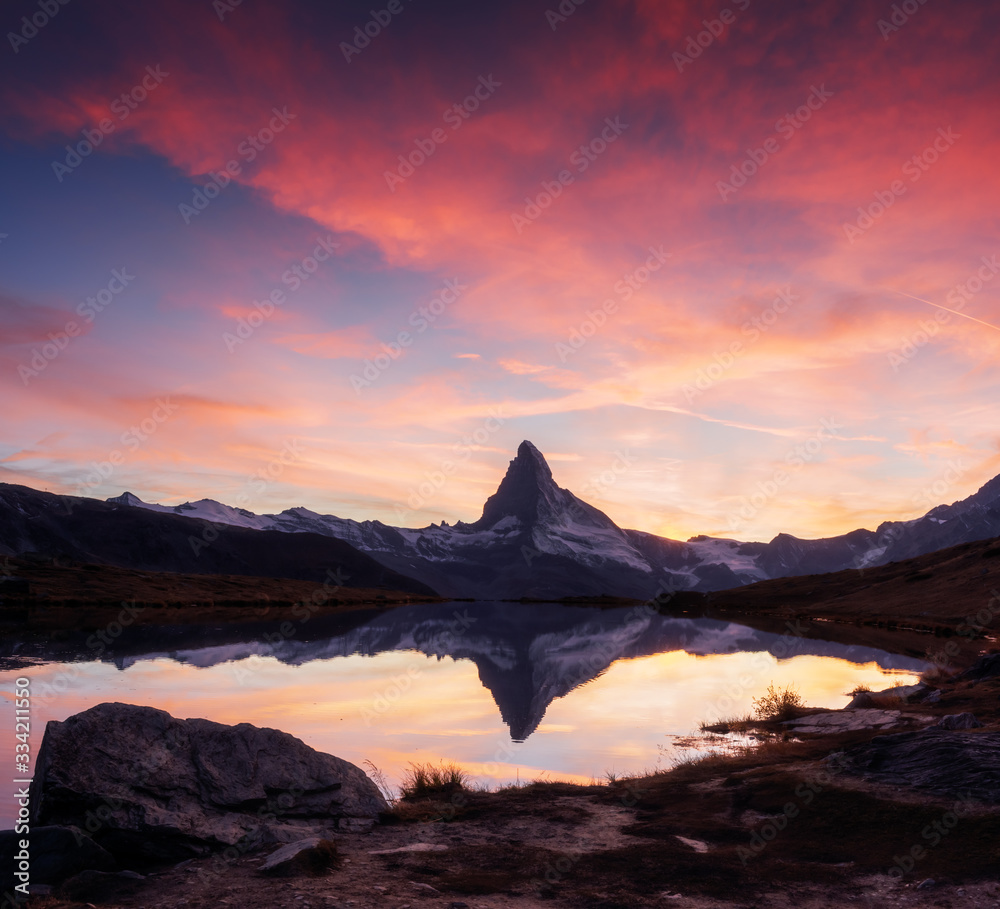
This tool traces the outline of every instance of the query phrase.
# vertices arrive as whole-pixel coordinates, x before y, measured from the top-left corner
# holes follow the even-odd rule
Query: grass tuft
[[[401,799],[413,799],[450,794],[456,791],[469,789],[470,775],[456,764],[443,762],[439,765],[409,763],[401,785]]]

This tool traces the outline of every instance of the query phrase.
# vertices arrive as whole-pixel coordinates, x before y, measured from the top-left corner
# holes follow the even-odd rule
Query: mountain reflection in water
[[[804,656],[824,657],[854,664],[873,664],[883,671],[918,673],[926,666],[923,661],[875,649],[760,631],[744,625],[713,619],[663,616],[645,607],[604,609],[540,603],[454,602],[441,604],[425,604],[304,621],[250,625],[126,629],[106,647],[91,635],[70,635],[59,641],[49,638],[8,643],[0,651],[0,669],[15,670],[42,662],[78,662],[98,659],[124,670],[153,660],[168,660],[202,669],[232,662],[237,680],[252,657],[269,658],[294,667],[358,655],[368,657],[391,652],[416,652],[431,658],[474,662],[482,685],[489,691],[514,742],[523,742],[536,731],[553,702],[602,675],[617,661],[677,652],[701,656],[738,653],[769,654],[766,664]],[[369,708],[378,711],[380,695],[375,692]],[[36,696],[44,693],[44,679],[35,689]],[[288,713],[295,714],[295,704],[288,704]],[[757,690],[769,681],[761,676]],[[405,675],[394,687],[406,684]]]

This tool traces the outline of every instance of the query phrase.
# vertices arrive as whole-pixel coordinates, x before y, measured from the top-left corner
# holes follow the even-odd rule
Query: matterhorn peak
[[[592,526],[615,527],[610,518],[557,485],[543,454],[530,441],[524,440],[518,448],[516,457],[510,461],[508,469],[495,494],[486,501],[481,518],[471,526],[477,530],[490,529],[506,517],[515,517],[528,529],[543,523],[547,525],[574,523]]]
[[[552,479],[552,472],[543,455],[533,443],[525,439],[518,448],[516,457],[511,463],[511,467],[515,463],[519,461],[523,463],[531,463],[538,469],[541,475],[549,479]]]

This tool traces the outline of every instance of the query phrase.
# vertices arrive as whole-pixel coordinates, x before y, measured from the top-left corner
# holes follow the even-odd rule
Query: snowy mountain
[[[699,536],[683,542],[619,527],[609,516],[557,485],[542,453],[530,441],[523,441],[495,494],[488,498],[478,521],[413,529],[392,527],[377,521],[356,521],[295,507],[275,515],[259,515],[206,499],[170,507],[143,502],[128,492],[107,502],[254,530],[318,534],[342,540],[396,572],[419,581],[446,596],[486,598],[588,596],[607,594],[645,598],[666,590],[721,590],[771,578],[868,567],[919,555],[956,544],[1000,535],[1000,476],[963,502],[938,506],[919,520],[883,523],[876,531],[861,529],[837,537],[807,541],[782,533],[766,544]]]

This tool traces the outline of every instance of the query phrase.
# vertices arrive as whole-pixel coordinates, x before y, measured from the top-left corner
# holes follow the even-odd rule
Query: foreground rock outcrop
[[[879,736],[846,752],[846,769],[874,781],[919,789],[950,797],[967,798],[990,805],[1000,804],[1000,733],[984,733],[949,731],[943,726],[922,731]]]
[[[33,825],[77,826],[124,865],[197,856],[232,845],[242,850],[264,844],[292,842],[333,831],[369,827],[388,806],[373,782],[356,765],[312,749],[286,732],[243,724],[228,726],[202,719],[180,720],[159,709],[107,702],[59,722],[49,722],[39,751],[32,791]]]

